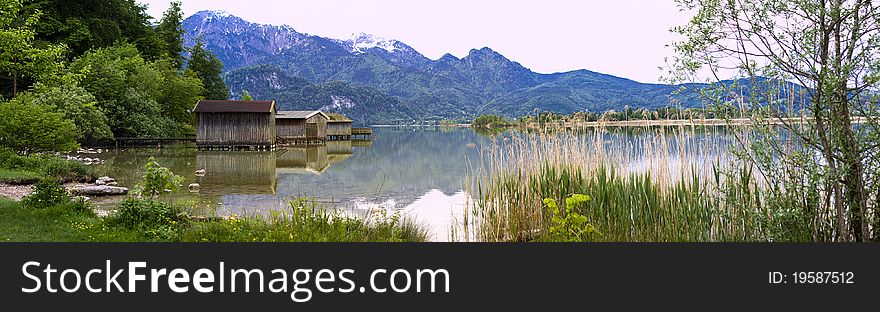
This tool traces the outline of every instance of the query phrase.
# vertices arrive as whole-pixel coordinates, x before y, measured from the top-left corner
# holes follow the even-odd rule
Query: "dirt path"
[[[32,192],[34,188],[33,185],[11,185],[3,183],[0,183],[0,197],[3,197],[18,201]]]

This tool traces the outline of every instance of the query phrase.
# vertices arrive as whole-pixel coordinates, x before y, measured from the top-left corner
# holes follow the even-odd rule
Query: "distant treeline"
[[[537,123],[578,122],[645,120],[676,120],[699,119],[735,118],[747,117],[751,115],[738,111],[713,109],[664,107],[651,110],[643,108],[634,108],[625,107],[623,111],[610,110],[603,112],[593,112],[589,111],[575,112],[571,114],[563,114],[551,112],[540,112],[533,115],[524,116],[514,119],[509,119],[495,115],[482,115],[473,120],[471,126],[479,128],[495,128]]]

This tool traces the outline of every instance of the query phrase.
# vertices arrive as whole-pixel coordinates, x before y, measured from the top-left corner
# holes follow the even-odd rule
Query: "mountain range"
[[[471,50],[467,56],[460,58],[447,54],[436,60],[429,59],[405,43],[364,34],[358,34],[347,40],[332,39],[298,32],[288,25],[278,26],[253,23],[221,11],[200,11],[186,18],[183,23],[185,33],[184,44],[191,47],[198,37],[224,64],[224,78],[234,98],[245,89],[256,99],[276,99],[280,110],[324,109],[348,115],[359,123],[380,124],[420,123],[447,119],[470,120],[480,114],[496,114],[513,117],[549,111],[566,114],[577,111],[622,110],[625,106],[650,109],[667,106],[673,101],[684,107],[699,106],[699,101],[691,90],[678,94],[679,86],[642,83],[627,79],[585,70],[547,74],[537,73],[487,47]]]

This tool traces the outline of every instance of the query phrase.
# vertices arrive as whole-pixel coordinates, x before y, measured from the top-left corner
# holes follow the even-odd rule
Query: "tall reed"
[[[479,168],[469,176],[466,186],[473,202],[468,204],[467,225],[457,231],[458,240],[501,241],[522,241],[543,240],[549,226],[549,215],[542,199],[550,198],[561,204],[571,194],[585,194],[591,198],[580,211],[600,233],[599,240],[608,241],[757,241],[780,239],[777,234],[786,232],[776,205],[765,205],[766,195],[764,181],[755,174],[751,165],[732,155],[726,131],[748,131],[743,129],[681,127],[646,127],[622,129],[597,128],[506,134],[484,148]],[[787,233],[781,240],[809,240],[803,235],[806,229],[796,229],[796,233]]]

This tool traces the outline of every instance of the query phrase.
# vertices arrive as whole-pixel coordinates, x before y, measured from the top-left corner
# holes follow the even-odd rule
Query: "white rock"
[[[128,193],[130,189],[123,187],[102,185],[98,186],[84,186],[76,186],[70,191],[75,195],[103,196],[112,195],[123,195]]]
[[[197,193],[200,191],[200,184],[196,183],[192,183],[188,185],[188,188],[190,192]]]
[[[206,170],[204,169],[198,169],[200,170],[196,170],[195,175],[201,177],[206,175]]]

